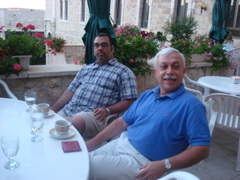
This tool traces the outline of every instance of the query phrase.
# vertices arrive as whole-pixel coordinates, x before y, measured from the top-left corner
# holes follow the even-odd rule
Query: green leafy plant
[[[114,28],[117,42],[117,45],[115,55],[119,62],[129,67],[134,73],[136,75],[140,74],[144,76],[147,73],[151,73],[151,69],[147,62],[148,59],[153,57],[158,51],[158,43],[160,34],[158,34],[158,38],[155,33],[151,32],[143,31],[138,27],[130,24],[124,24],[124,25],[117,27]],[[162,34],[161,37],[165,37]]]
[[[191,64],[191,60],[192,54],[207,54],[207,61],[213,63],[212,68],[213,71],[223,68],[227,68],[231,65],[230,56],[227,51],[223,49],[223,45],[215,42],[206,35],[197,35],[195,34],[197,25],[198,23],[194,19],[194,17],[190,16],[189,17],[185,17],[182,19],[172,18],[172,19],[165,22],[167,24],[162,28],[166,31],[164,32],[172,35],[172,38],[170,40],[170,47],[176,48],[177,49],[182,53],[184,54],[186,61],[186,65],[190,65]]]
[[[191,53],[194,54],[205,54],[209,52],[210,52],[210,51],[212,47],[212,42],[213,40],[206,35],[193,35],[192,39],[194,46],[193,44],[193,48]]]
[[[12,74],[14,74],[19,75],[19,74],[22,70],[22,68],[20,64],[19,65],[19,60],[18,58],[14,58],[10,56],[5,57],[4,59],[0,59],[0,75],[5,75],[5,77],[7,77],[11,75]]]
[[[166,34],[167,33],[168,33],[172,35],[172,38],[173,40],[178,39],[191,39],[191,35],[195,34],[196,32],[197,27],[198,23],[194,18],[193,16],[186,16],[181,19],[174,16],[169,20],[168,19],[165,23],[165,25],[163,28]],[[183,36],[184,33],[184,38]]]
[[[196,33],[197,24],[199,24],[195,20],[193,16],[188,16],[181,19],[176,17],[173,17],[165,22],[165,26],[163,28],[165,31],[165,33],[168,33],[172,35],[172,37],[170,40],[171,45],[170,46],[174,48],[179,50],[182,54],[183,53],[186,59],[186,65],[191,64],[191,60],[192,50],[194,45],[192,39],[191,41],[191,36]]]
[[[214,42],[213,43],[211,49],[209,53],[207,53],[207,61],[213,63],[212,68],[214,71],[218,70],[222,68],[226,68],[226,69],[231,66],[231,63],[230,59],[231,55],[224,49],[222,44]]]
[[[63,38],[59,37],[53,37],[55,38],[51,38],[50,40],[52,43],[49,47],[48,45],[49,48],[57,52],[63,52],[64,50],[63,51],[64,46],[66,43],[66,42]]]
[[[13,31],[9,29],[6,32],[7,38],[5,39],[0,38],[0,73],[1,75],[5,75],[7,77],[11,74],[17,74],[17,76],[22,69],[21,65],[19,63],[19,59],[17,58],[13,58],[13,56],[22,55],[32,55],[32,59],[35,60],[34,59],[42,57],[47,51],[44,43],[44,39],[42,36],[42,34],[37,32],[33,34],[33,33],[30,31],[35,30],[35,26],[30,24],[26,26],[24,26],[20,23],[16,23],[16,27],[22,30],[24,32],[16,34],[16,31]],[[3,26],[1,27],[0,28],[0,32],[3,30],[4,26]]]

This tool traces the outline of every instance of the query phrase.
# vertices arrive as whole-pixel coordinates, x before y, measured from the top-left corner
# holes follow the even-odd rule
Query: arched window
[[[142,28],[146,28],[148,27],[149,11],[149,0],[142,0],[141,3],[140,10],[141,14],[140,18],[141,16],[140,20],[141,19],[140,23],[140,27]]]
[[[122,8],[122,0],[115,0],[115,14],[114,18],[115,16],[114,20],[117,25],[120,25],[121,23]]]

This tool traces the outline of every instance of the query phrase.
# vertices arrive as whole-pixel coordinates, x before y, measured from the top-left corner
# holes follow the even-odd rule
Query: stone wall
[[[29,76],[24,76],[24,72],[18,76],[14,75],[7,78],[0,76],[0,78],[4,80],[8,85],[12,92],[16,95],[19,100],[24,100],[24,92],[31,89],[35,90],[37,93],[37,103],[46,102],[50,103],[50,104],[54,103],[67,88],[75,76],[75,75],[82,66],[77,66],[71,65],[65,64],[67,65],[62,65],[57,67],[50,70],[45,69],[50,66],[39,65],[34,67],[41,67],[45,72],[39,73],[29,72]],[[212,72],[211,67],[207,67],[206,65],[194,65],[194,64],[187,68],[187,74],[191,79],[196,80],[203,76],[210,75],[230,76],[233,75],[234,70],[230,69],[224,69],[217,71]],[[158,84],[152,73],[145,77],[137,76],[137,82],[138,92],[139,96],[142,92],[151,89],[157,86]],[[0,97],[8,97],[5,91],[0,84]],[[66,70],[66,71],[65,74],[61,68],[61,67],[65,66],[70,66],[76,68],[71,70]],[[191,88],[196,89],[203,91],[203,89],[196,87],[188,82],[186,82],[186,85]],[[38,68],[40,72],[42,69]]]
[[[70,76],[56,76],[50,77],[32,78],[4,79],[4,80],[8,85],[13,94],[20,100],[24,100],[24,93],[28,90],[32,90],[36,91],[37,95],[37,99],[36,103],[41,103],[46,102],[52,104],[54,103],[67,88],[69,84],[70,84],[74,77],[73,75],[68,75]],[[0,97],[8,97],[5,91],[1,85],[0,86]]]

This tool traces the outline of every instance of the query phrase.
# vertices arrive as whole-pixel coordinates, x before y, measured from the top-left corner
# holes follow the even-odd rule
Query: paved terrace
[[[195,165],[185,169],[182,169],[195,175],[201,179],[202,180],[240,180],[240,171],[236,171],[235,169],[237,154],[238,143],[238,139],[237,135],[221,129],[215,128],[213,132],[211,145],[210,152],[210,156],[205,160]]]

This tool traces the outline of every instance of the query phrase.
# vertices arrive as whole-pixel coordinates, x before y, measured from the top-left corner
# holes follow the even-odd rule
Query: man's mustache
[[[173,75],[166,75],[162,78],[165,80],[177,80],[177,77]]]

